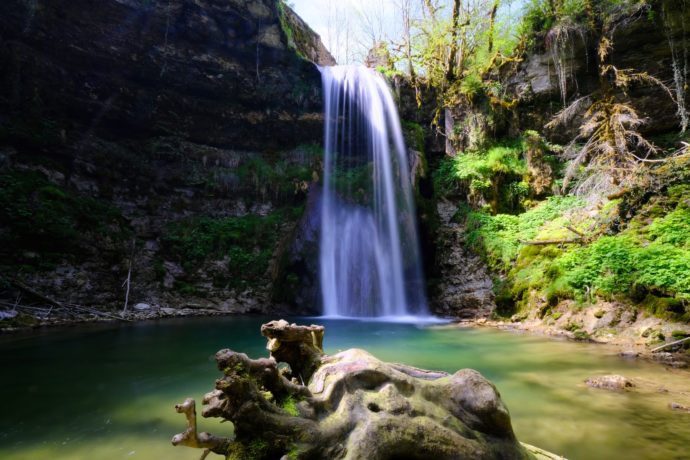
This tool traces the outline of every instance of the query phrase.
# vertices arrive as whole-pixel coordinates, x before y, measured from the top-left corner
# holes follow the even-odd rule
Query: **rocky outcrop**
[[[11,124],[17,111],[26,112],[27,107],[34,107],[57,123],[66,144],[77,142],[87,134],[102,135],[112,139],[175,135],[195,143],[244,149],[280,148],[320,137],[322,132],[319,71],[310,63],[298,57],[281,26],[277,2],[236,0],[226,2],[178,0],[169,1],[107,0],[95,7],[90,1],[37,1],[7,0],[0,8],[0,28],[2,47],[0,66],[3,70],[3,111]],[[315,58],[331,62],[326,54]]]
[[[506,89],[521,100],[510,127],[513,134],[530,128],[543,133],[545,124],[566,105],[599,89],[597,62],[597,39],[582,28],[573,27],[567,34],[567,38],[556,40],[545,35],[536,41],[534,49],[527,54],[515,73],[507,80]],[[620,70],[629,70],[650,75],[674,89],[674,66],[683,66],[682,55],[690,46],[690,36],[685,29],[690,20],[690,11],[673,1],[658,0],[651,3],[650,9],[634,9],[630,17],[624,14],[612,20],[617,23],[614,28],[610,63]],[[618,94],[622,98],[629,99],[632,105],[647,122],[640,129],[646,136],[678,130],[680,124],[675,103],[667,91],[658,85],[643,82],[631,84],[626,95]],[[545,132],[554,142],[567,142],[574,138],[581,118],[575,118],[567,129],[555,129]],[[673,17],[665,17],[661,13],[662,3],[667,3],[667,9]],[[683,90],[687,99],[687,88]]]
[[[337,65],[337,62],[326,48],[318,35],[288,6],[281,0],[279,3],[279,8],[282,14],[282,19],[283,29],[286,33],[288,40],[288,44],[296,49],[300,54],[316,64],[323,66]]]
[[[363,350],[351,349],[332,356],[324,355],[321,346],[323,327],[289,325],[284,321],[275,321],[262,326],[262,334],[268,338],[272,357],[254,360],[232,350],[220,350],[215,357],[223,376],[216,383],[216,389],[204,397],[203,417],[217,417],[234,422],[235,432],[234,440],[197,432],[193,400],[187,400],[176,409],[188,417],[188,429],[173,438],[173,444],[201,448],[232,458],[277,459],[356,459],[379,460],[401,458],[424,459],[516,459],[535,458],[515,439],[508,411],[496,388],[476,371],[467,368],[451,375],[398,364],[385,363]],[[315,369],[304,375],[296,371],[305,367],[309,369],[316,363]],[[279,361],[289,365],[288,371],[279,371]]]
[[[10,0],[0,3],[0,233],[0,276],[10,274],[62,302],[123,308],[125,295],[123,284],[131,271],[130,306],[144,301],[154,312],[169,307],[209,308],[222,311],[261,311],[270,306],[279,249],[299,218],[309,185],[318,172],[323,125],[320,75],[314,63],[329,64],[333,62],[316,35],[283,4],[272,0],[104,0],[95,4],[88,0]],[[17,299],[12,285],[0,279],[0,297]]]
[[[466,248],[464,234],[464,227],[452,219],[458,207],[449,202],[443,201],[438,203],[438,212],[441,223],[437,233],[437,241],[436,254],[440,280],[431,293],[431,307],[434,312],[442,316],[469,319],[486,318],[496,309],[493,290],[493,283],[486,266],[479,256],[472,253],[470,249]]]

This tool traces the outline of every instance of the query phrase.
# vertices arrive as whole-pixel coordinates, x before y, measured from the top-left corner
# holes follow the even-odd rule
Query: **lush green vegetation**
[[[545,297],[552,306],[564,299],[573,299],[581,303],[594,302],[597,298],[626,300],[640,305],[657,315],[678,320],[690,320],[690,312],[684,306],[690,298],[690,204],[687,200],[690,189],[686,184],[670,188],[666,194],[647,203],[620,233],[611,234],[611,223],[617,221],[620,202],[616,201],[596,212],[581,199],[573,197],[554,197],[518,216],[488,214],[474,211],[467,214],[467,243],[479,251],[494,271],[503,274],[502,281],[496,283],[498,298],[505,314],[528,305],[535,295]],[[566,227],[570,227],[592,239],[590,244],[525,245],[524,242],[549,240],[556,241],[577,239],[577,235]]]
[[[527,165],[523,154],[525,147],[524,141],[522,139],[496,144],[480,150],[470,151],[443,160],[434,173],[434,184],[438,193],[445,194],[462,193],[473,206],[477,207],[486,206],[493,212],[513,212],[521,208],[522,202],[529,194],[529,185],[526,181],[527,177]]]
[[[51,182],[40,173],[28,171],[11,171],[0,174],[0,245],[4,252],[9,252],[20,258],[26,258],[21,255],[31,251],[40,254],[36,261],[43,264],[79,253],[98,239],[105,245],[122,240],[128,234],[119,210],[93,198],[78,195],[67,189]]]
[[[263,156],[257,155],[251,157],[242,162],[237,168],[232,171],[239,181],[239,188],[256,196],[263,199],[269,198],[284,202],[290,202],[292,197],[299,192],[306,190],[307,184],[315,179],[315,173],[320,172],[321,158],[323,153],[320,146],[309,144],[298,147],[292,154],[297,157],[302,156],[302,158],[294,158],[284,157],[272,161]]]
[[[302,207],[280,209],[265,216],[251,214],[239,217],[197,217],[173,223],[168,225],[162,238],[163,246],[166,254],[180,263],[187,270],[191,271],[198,268],[205,262],[211,260],[222,260],[226,263],[229,276],[225,281],[236,287],[255,285],[265,282],[265,277],[269,264],[285,223],[295,221],[302,214]],[[193,286],[186,283],[178,282],[177,289],[191,294],[195,292]]]

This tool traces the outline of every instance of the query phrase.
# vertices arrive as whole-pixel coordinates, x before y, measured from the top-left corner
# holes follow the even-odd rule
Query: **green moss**
[[[184,281],[176,280],[173,285],[174,289],[180,293],[185,295],[194,296],[199,295],[198,289],[193,285]]]
[[[288,396],[282,403],[280,407],[291,416],[299,416],[299,411],[297,407],[297,401],[292,396]]]
[[[680,340],[690,336],[690,333],[687,332],[682,330],[675,330],[673,331],[672,331],[671,335],[674,340]]]
[[[231,443],[227,455],[227,460],[259,460],[266,459],[271,450],[270,444],[266,441],[262,439],[255,439],[247,443],[245,443],[236,441]]]
[[[640,306],[656,316],[679,321],[690,321],[690,309],[687,305],[690,294],[690,251],[687,246],[690,235],[690,218],[687,201],[688,188],[680,183],[636,209],[620,209],[625,203],[619,200],[603,206],[593,218],[589,207],[587,213],[578,211],[584,207],[584,202],[574,197],[553,197],[524,213],[517,215],[490,215],[485,212],[469,211],[466,215],[466,243],[484,257],[491,269],[504,274],[500,302],[524,308],[534,295],[544,296],[551,307],[566,299],[573,299],[580,303],[594,302],[597,298],[626,300],[633,303],[642,302]],[[566,226],[574,227],[594,238],[588,245],[538,246],[523,245],[521,241],[571,239],[574,235]],[[624,212],[633,215],[626,224],[616,219]],[[599,236],[615,225],[619,233]]]
[[[304,59],[306,59],[301,50],[309,48],[308,47],[309,38],[302,29],[295,24],[294,23],[291,16],[287,10],[289,7],[284,0],[278,0],[277,4],[281,28],[286,36],[288,46],[295,51],[297,55]]]
[[[227,258],[229,277],[228,281],[231,286],[247,286],[265,282],[265,276],[274,250],[279,238],[282,225],[297,220],[303,211],[302,207],[280,209],[266,216],[252,215],[219,218],[207,217],[193,218],[169,224],[165,229],[162,239],[164,252],[188,270],[196,269],[205,261],[213,259],[217,260]],[[186,284],[179,289],[188,289]]]
[[[417,123],[409,121],[403,121],[402,125],[407,145],[415,150],[420,152],[425,153],[425,132],[423,127]]]
[[[519,254],[523,255],[525,265],[530,265],[540,255],[550,259],[550,249],[541,247],[527,247],[522,242],[532,240],[536,237],[542,226],[560,216],[566,211],[582,207],[584,203],[581,199],[574,197],[551,197],[539,205],[517,216],[501,214],[492,216],[482,212],[469,212],[466,222],[467,228],[466,240],[468,245],[483,256],[491,268],[498,271],[508,271],[517,260]]]
[[[574,336],[575,340],[585,341],[590,340],[591,337],[589,333],[585,331],[581,330],[578,330],[574,332]]]
[[[0,175],[0,246],[13,254],[33,251],[41,255],[37,258],[23,262],[32,266],[37,262],[46,263],[69,254],[81,253],[86,245],[91,245],[97,240],[121,241],[129,235],[119,210],[108,204],[91,197],[81,196],[72,191],[49,182],[41,173],[26,171],[10,171]]]
[[[581,329],[582,326],[580,324],[574,323],[568,323],[564,328],[565,330],[570,332],[574,332],[580,329]]]

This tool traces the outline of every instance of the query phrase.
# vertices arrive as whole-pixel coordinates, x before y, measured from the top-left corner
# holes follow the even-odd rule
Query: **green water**
[[[169,445],[172,435],[185,429],[184,418],[174,412],[173,405],[189,396],[198,399],[211,388],[218,374],[212,358],[216,350],[227,347],[246,352],[253,357],[265,356],[265,341],[258,333],[262,318],[208,318],[176,320],[121,326],[93,326],[0,337],[0,396],[0,458],[5,460],[156,459],[198,459],[198,452]],[[476,368],[497,385],[511,413],[518,439],[574,459],[690,459],[690,414],[669,411],[669,401],[687,402],[690,397],[690,372],[665,369],[659,365],[619,359],[613,352],[599,346],[558,341],[484,329],[451,329],[421,328],[413,325],[344,321],[318,321],[326,325],[325,347],[328,353],[352,347],[366,348],[381,359],[452,372],[462,367]],[[634,393],[615,393],[587,388],[582,382],[586,377],[617,372],[641,382],[646,388]],[[227,428],[214,420],[200,420],[200,428],[222,436]],[[670,393],[656,391],[663,385]]]

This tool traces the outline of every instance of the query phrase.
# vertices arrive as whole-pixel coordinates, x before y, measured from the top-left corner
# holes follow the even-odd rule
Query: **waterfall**
[[[405,146],[397,110],[387,84],[378,73],[362,66],[321,67],[325,110],[325,147],[320,245],[320,277],[324,315],[354,317],[395,317],[427,314],[426,303],[407,150]]]

